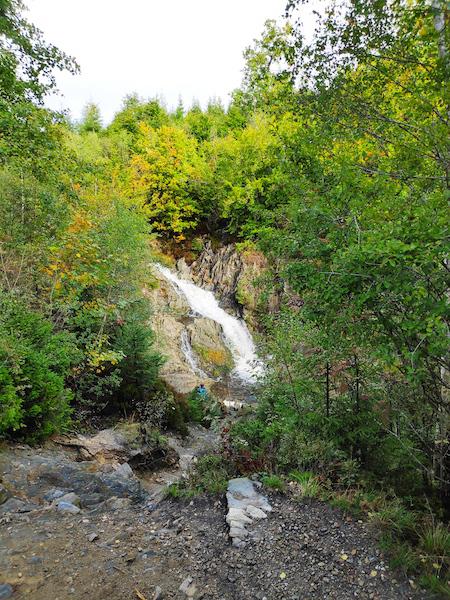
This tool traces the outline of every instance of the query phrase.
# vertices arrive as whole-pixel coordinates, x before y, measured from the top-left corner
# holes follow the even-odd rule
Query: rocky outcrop
[[[220,298],[223,308],[244,318],[248,324],[256,325],[254,317],[262,290],[261,285],[258,280],[267,268],[267,261],[262,253],[255,250],[238,251],[233,243],[214,250],[211,241],[207,241],[203,250],[197,260],[193,262],[189,271],[183,260],[177,263],[185,273],[187,269],[192,280],[198,285],[211,290]]]
[[[200,317],[192,312],[186,300],[155,268],[153,271],[157,284],[155,288],[145,291],[151,302],[153,311],[152,324],[157,340],[157,347],[166,360],[160,371],[160,377],[176,394],[187,395],[202,382],[211,387],[215,378],[231,370],[233,366],[231,354],[223,339],[220,325],[210,319]],[[190,279],[190,270],[182,259],[177,265],[183,279]]]
[[[140,431],[140,427],[138,423],[125,423],[114,429],[106,429],[99,432],[93,436],[88,436],[80,434],[70,437],[61,436],[54,438],[55,442],[61,445],[76,448],[80,456],[84,460],[96,460],[103,463],[108,462],[119,464],[130,460],[140,454],[145,453]]]
[[[239,305],[236,298],[236,293],[238,282],[242,272],[243,266],[241,255],[237,252],[234,244],[227,245],[214,250],[210,241],[207,241],[203,250],[198,259],[192,263],[190,271],[193,279],[196,284],[206,289],[210,289],[221,298],[224,308],[234,311],[239,310]]]
[[[199,365],[204,372],[209,373],[214,377],[219,377],[228,373],[233,369],[233,359],[230,351],[223,341],[222,330],[219,324],[207,318],[198,318],[187,325],[187,331],[189,336],[190,344],[198,360]]]
[[[27,452],[19,448],[9,450],[0,454],[0,470],[4,484],[7,488],[11,497],[0,506],[0,514],[29,512],[45,508],[52,508],[77,512],[81,509],[98,507],[106,502],[122,499],[135,502],[144,500],[146,495],[138,479],[125,474],[120,469],[116,470],[112,464],[93,461],[74,461],[70,455],[62,451],[50,450],[43,450],[38,453],[30,448]],[[76,506],[78,510],[74,510],[71,506]],[[58,508],[61,502],[63,507]]]

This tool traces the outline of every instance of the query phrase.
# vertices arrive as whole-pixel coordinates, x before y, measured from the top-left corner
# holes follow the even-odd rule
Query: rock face
[[[254,321],[254,312],[257,308],[258,300],[261,293],[258,283],[258,279],[268,267],[268,263],[262,253],[254,250],[247,250],[239,253],[233,243],[214,250],[211,242],[207,241],[203,250],[197,260],[193,262],[190,268],[190,274],[193,281],[200,286],[213,291],[221,300],[223,307],[227,310],[244,318],[250,326]],[[275,299],[271,299],[269,303],[274,305]]]
[[[193,322],[189,323],[186,328],[191,346],[197,358],[198,363],[202,370],[216,377],[223,375],[232,370],[233,366],[233,359],[230,351],[224,342],[222,335],[222,330],[219,324],[207,318],[196,318]]]
[[[73,437],[59,437],[54,439],[61,445],[76,447],[81,457],[85,460],[91,460],[95,459],[101,462],[111,461],[116,462],[127,462],[136,456],[145,452],[145,448],[143,448],[139,424],[137,423],[131,423],[127,424],[123,423],[116,428],[103,430],[92,436],[87,436],[79,434]]]
[[[234,546],[241,547],[249,536],[248,526],[255,520],[263,519],[267,518],[267,512],[271,512],[272,508],[266,497],[257,491],[256,486],[262,485],[247,478],[237,478],[229,481],[228,486],[227,495],[228,511],[226,519],[229,528],[229,534],[232,540]]]
[[[215,251],[213,249],[210,241],[207,241],[203,251],[198,258],[191,266],[192,279],[203,288],[212,290],[221,298],[224,308],[234,311],[239,310],[239,306],[236,299],[236,292],[238,284],[243,268],[242,256],[237,252],[234,244],[224,246]]]

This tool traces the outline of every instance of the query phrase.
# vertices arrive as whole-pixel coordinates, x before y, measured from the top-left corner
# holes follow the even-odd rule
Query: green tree
[[[79,129],[81,133],[85,133],[92,132],[99,133],[102,129],[102,120],[100,110],[96,104],[92,103],[88,103],[83,110],[83,114]]]

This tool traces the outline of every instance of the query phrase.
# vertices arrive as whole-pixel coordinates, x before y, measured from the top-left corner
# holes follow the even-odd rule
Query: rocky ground
[[[234,600],[250,599],[285,600],[328,598],[338,599],[361,598],[385,600],[427,597],[404,582],[400,582],[390,573],[365,525],[345,518],[338,512],[318,502],[296,503],[282,496],[271,496],[274,511],[267,520],[252,525],[253,539],[243,548],[231,547],[225,520],[225,501],[199,497],[191,502],[164,501],[153,511],[139,506],[82,512],[76,515],[47,511],[3,517],[0,567],[3,582],[10,584],[14,591],[12,597],[38,600],[91,599],[121,599],[185,598],[190,597],[178,588],[190,577],[188,592],[195,598]]]
[[[67,600],[128,600],[185,599],[250,600],[339,599],[362,598],[382,600],[428,597],[388,569],[376,545],[374,534],[367,526],[318,501],[297,501],[286,495],[268,494],[273,509],[266,519],[257,520],[248,526],[249,534],[243,547],[232,546],[226,521],[227,507],[225,498],[198,497],[191,501],[163,500],[157,503],[126,469],[114,469],[103,459],[94,461],[76,460],[67,452],[16,447],[3,450],[0,456],[4,482],[10,489],[15,486],[16,495],[0,505],[0,599]],[[62,492],[76,494],[65,498],[76,509],[68,511],[59,505]]]

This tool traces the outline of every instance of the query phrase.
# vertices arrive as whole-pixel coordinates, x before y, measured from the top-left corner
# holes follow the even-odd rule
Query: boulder
[[[54,503],[57,507],[60,503],[69,503],[78,507],[82,506],[81,505],[81,502],[79,496],[73,492],[72,492],[65,494],[54,501]]]
[[[40,506],[36,504],[27,502],[23,500],[17,498],[11,497],[5,502],[0,506],[0,513],[26,513],[40,508]]]
[[[126,479],[128,479],[134,477],[134,473],[132,469],[128,463],[122,463],[115,468],[115,474]]]
[[[13,593],[13,589],[11,585],[9,584],[0,584],[0,600],[6,600],[12,597]]]
[[[94,507],[113,497],[129,499],[134,502],[144,501],[147,495],[143,490],[137,478],[125,478],[114,473],[103,472],[102,465],[95,461],[75,461],[64,452],[53,449],[49,452],[45,451],[16,452],[9,450],[0,455],[0,465],[5,483],[12,492],[21,498],[28,498],[33,502],[11,498],[0,507],[0,512],[23,512],[40,508],[46,503],[57,504],[67,500],[75,505],[79,503],[81,508]]]
[[[221,325],[207,318],[197,318],[187,325],[187,329],[189,336],[191,345],[200,366],[203,370],[215,377],[222,375],[232,370],[234,363],[232,355],[223,338]]]
[[[114,428],[102,430],[93,436],[88,436],[80,434],[70,438],[61,436],[54,438],[56,442],[62,445],[76,447],[79,452],[81,457],[86,460],[96,460],[100,462],[129,460],[143,452],[143,442],[139,423],[122,423]]]

